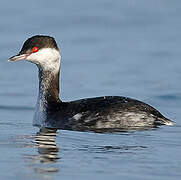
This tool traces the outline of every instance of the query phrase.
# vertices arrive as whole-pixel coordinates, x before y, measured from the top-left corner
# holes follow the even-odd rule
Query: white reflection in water
[[[28,166],[28,167],[32,169],[35,174],[32,174],[33,177],[38,175],[39,178],[51,179],[52,175],[57,173],[59,171],[59,167],[56,166],[56,163],[58,159],[60,159],[58,155],[59,149],[56,144],[56,130],[43,128],[45,129],[41,129],[34,137],[33,141],[32,141],[35,146],[33,147],[37,147],[38,153],[37,155],[26,155],[24,156],[26,163]]]

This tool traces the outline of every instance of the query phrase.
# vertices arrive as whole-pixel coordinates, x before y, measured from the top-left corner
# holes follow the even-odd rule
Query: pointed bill
[[[14,56],[13,56],[8,59],[8,61],[14,61],[23,60],[27,58],[28,54],[20,54],[22,55],[19,54]]]

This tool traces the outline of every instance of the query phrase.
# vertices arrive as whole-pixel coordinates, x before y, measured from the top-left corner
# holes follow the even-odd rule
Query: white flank
[[[79,114],[75,114],[73,117],[73,119],[77,120],[81,119],[82,115],[81,113],[77,113]]]

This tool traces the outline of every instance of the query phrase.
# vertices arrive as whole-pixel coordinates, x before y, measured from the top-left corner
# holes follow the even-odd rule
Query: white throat
[[[42,70],[46,71],[50,71],[55,73],[59,71],[60,66],[60,62],[61,58],[59,50],[51,48],[44,48],[42,49],[41,49],[37,52],[36,53],[32,53],[31,55],[27,57],[27,60],[33,63],[34,63],[40,67],[38,68],[42,68]]]

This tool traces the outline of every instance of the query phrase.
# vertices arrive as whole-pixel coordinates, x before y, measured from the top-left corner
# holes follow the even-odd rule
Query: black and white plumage
[[[33,124],[41,128],[43,127],[50,128],[84,131],[114,131],[134,129],[141,129],[153,127],[160,125],[173,125],[174,123],[170,120],[164,117],[159,111],[147,104],[140,101],[125,97],[111,96],[84,99],[68,102],[62,102],[59,98],[59,82],[60,62],[61,58],[59,50],[55,40],[49,36],[37,35],[26,40],[19,54],[10,58],[9,61],[15,61],[24,59],[37,65],[39,70],[39,93],[34,118]]]

